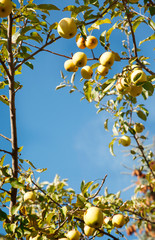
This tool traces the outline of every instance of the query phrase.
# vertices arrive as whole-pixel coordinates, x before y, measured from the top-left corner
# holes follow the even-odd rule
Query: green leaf
[[[137,112],[138,117],[145,121],[147,120],[147,118],[145,114],[140,110]]]
[[[115,156],[113,149],[114,142],[115,142],[117,138],[113,138],[113,139],[109,144],[110,153],[114,156]]]
[[[109,39],[112,32],[116,27],[117,25],[117,21],[113,26],[113,27],[109,29],[106,33],[106,41],[109,42]]]
[[[19,180],[12,178],[10,179],[10,183],[13,188],[22,189],[25,187],[24,184],[23,184],[17,181]]]
[[[61,208],[61,211],[64,217],[66,218],[68,209],[66,208],[68,207],[64,206]]]
[[[110,131],[108,129],[108,120],[110,119],[106,119],[104,123],[104,127],[106,131]]]
[[[7,214],[3,211],[0,209],[0,221],[6,220],[7,218]]]
[[[21,207],[22,204],[18,202],[18,203],[11,208],[11,214],[14,215],[18,212]]]
[[[3,165],[6,154],[2,156],[0,160],[0,167],[4,166]]]
[[[75,73],[76,72],[74,72],[71,77],[71,82],[70,80],[71,84],[73,84],[74,85]]]
[[[95,182],[93,181],[91,181],[87,183],[83,186],[82,190],[82,194],[85,194],[90,186]]]
[[[5,104],[9,106],[9,102],[7,97],[4,95],[0,95],[0,101],[1,101]]]
[[[66,87],[66,84],[61,84],[54,89],[56,90]]]
[[[139,46],[143,43],[147,41],[155,40],[155,34],[152,34],[152,35],[145,39],[139,42]]]
[[[34,168],[35,170],[36,168],[30,160],[28,160],[24,159],[24,161]]]
[[[143,88],[148,91],[149,96],[152,96],[154,92],[154,88],[152,84],[149,82],[147,82],[143,84]]]
[[[34,68],[33,64],[31,62],[27,61],[26,63],[25,61],[25,65],[26,65],[33,70]]]
[[[37,9],[46,10],[60,10],[58,7],[52,4],[40,4],[36,6],[39,8]]]
[[[22,145],[19,149],[18,147],[18,152],[21,152],[23,148],[23,147]]]
[[[42,169],[38,169],[35,171],[41,173],[47,170],[47,168],[43,168]]]

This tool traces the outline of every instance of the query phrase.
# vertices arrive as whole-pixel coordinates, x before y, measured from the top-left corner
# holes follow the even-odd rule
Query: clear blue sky
[[[129,186],[133,180],[129,175],[120,175],[120,173],[128,171],[122,165],[122,163],[132,168],[135,164],[130,157],[125,157],[124,148],[118,147],[116,142],[114,149],[117,157],[113,157],[109,152],[108,144],[111,140],[112,131],[106,132],[104,129],[104,121],[109,115],[104,112],[97,115],[95,107],[93,103],[89,103],[85,100],[80,102],[81,95],[77,92],[70,94],[68,88],[55,91],[55,87],[61,82],[60,73],[62,69],[64,73],[70,79],[71,74],[66,72],[63,68],[64,60],[66,59],[44,52],[36,56],[36,60],[33,61],[34,67],[33,71],[24,66],[22,75],[18,75],[17,79],[24,87],[17,93],[16,100],[17,116],[18,138],[18,146],[24,146],[22,153],[21,158],[31,160],[37,168],[49,168],[46,172],[41,174],[41,181],[47,181],[52,182],[56,173],[62,178],[67,178],[70,187],[74,188],[78,194],[80,191],[80,185],[82,180],[89,181],[103,178],[108,173],[108,177],[104,186],[108,186],[109,192],[116,192]],[[69,56],[79,50],[76,45],[75,38],[69,40],[61,39],[47,48],[50,50]],[[9,136],[9,115],[7,106],[0,102],[0,132]],[[121,42],[122,38],[118,31],[114,31],[111,37],[112,43],[111,48],[116,52],[120,52]],[[145,132],[150,131],[150,142],[151,142],[155,131],[154,127],[155,113],[150,112]],[[54,11],[49,18],[49,22],[58,21],[63,17],[70,17],[68,12],[60,12]],[[124,62],[115,62],[108,76],[111,77],[117,71],[121,71]],[[46,3],[51,3],[57,5],[61,10],[65,5],[74,4],[74,1],[49,1]],[[144,32],[140,26],[137,32],[138,39],[143,39],[151,33],[149,29]],[[144,43],[144,50],[143,54],[153,54],[153,42],[148,45]],[[105,50],[99,44],[95,51],[97,57]],[[150,111],[153,105],[154,97],[152,97],[146,103]],[[121,194],[124,199],[128,199],[133,189]],[[0,142],[1,148],[8,147],[7,143],[0,137]],[[77,73],[75,80],[79,86],[80,73]],[[99,31],[95,30],[92,35],[99,36]],[[46,1],[40,0],[36,3],[43,3]],[[91,56],[88,50],[83,51]],[[100,34],[105,28],[101,27]],[[1,90],[1,94],[6,93],[5,91]],[[143,101],[141,97],[138,98]]]

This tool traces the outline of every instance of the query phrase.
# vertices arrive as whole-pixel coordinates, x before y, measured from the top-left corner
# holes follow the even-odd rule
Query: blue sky
[[[57,173],[62,178],[68,178],[69,186],[75,189],[78,194],[80,191],[80,185],[82,180],[88,181],[92,180],[101,179],[108,173],[108,177],[104,186],[108,186],[109,192],[116,192],[129,186],[133,180],[129,175],[119,173],[128,171],[121,165],[124,164],[132,168],[135,163],[123,152],[124,148],[120,147],[116,143],[114,149],[117,157],[113,157],[109,152],[108,144],[111,140],[112,131],[106,132],[104,129],[104,121],[109,115],[104,112],[96,115],[96,109],[93,103],[89,103],[85,100],[80,102],[81,95],[77,92],[70,94],[68,88],[55,91],[55,87],[62,81],[60,77],[60,69],[70,78],[71,74],[64,71],[63,66],[65,59],[45,52],[36,56],[36,60],[33,62],[34,66],[34,71],[24,66],[22,75],[18,75],[17,79],[24,87],[17,93],[16,98],[18,137],[18,146],[24,146],[21,157],[32,161],[37,168],[49,168],[46,172],[41,174],[41,181],[47,181],[52,182]],[[61,39],[47,48],[53,51],[70,56],[71,52],[79,51],[74,38],[69,40]],[[8,108],[0,102],[0,132],[5,135],[10,136],[9,128]],[[155,113],[151,110],[154,103],[154,97],[151,97],[146,103],[148,108],[151,112],[146,125],[145,134],[148,130],[150,138],[149,142],[151,142],[154,134],[154,127]],[[112,49],[117,52],[120,52],[120,48],[122,37],[117,31],[112,34]],[[70,16],[68,12],[60,13],[56,11],[52,13],[51,19],[58,21],[63,17]],[[119,68],[120,72],[124,63],[115,62],[114,66],[108,76],[111,77]],[[137,32],[138,39],[144,38],[150,34],[150,30],[144,31],[140,27]],[[52,1],[52,4],[55,4],[62,9],[64,5],[74,4],[74,1]],[[150,52],[153,56],[153,43],[150,42],[149,46],[144,45],[144,54]],[[128,199],[133,189],[121,194],[124,200]],[[96,56],[99,56],[104,50],[99,44],[96,50]],[[8,147],[8,144],[0,137],[0,142],[1,148]],[[79,86],[80,73],[77,72],[75,80]],[[95,30],[92,35],[99,36],[99,32]],[[83,51],[90,55],[88,50]],[[35,2],[44,3],[41,0]],[[105,30],[101,29],[100,33]],[[102,193],[105,191],[103,187]]]

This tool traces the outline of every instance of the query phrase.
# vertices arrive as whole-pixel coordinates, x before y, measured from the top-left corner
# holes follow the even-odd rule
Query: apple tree
[[[126,226],[128,235],[136,234],[138,236],[143,234],[143,239],[154,238],[154,213],[155,163],[153,151],[145,145],[146,136],[143,132],[145,127],[140,121],[146,121],[149,113],[145,105],[154,92],[154,86],[155,74],[153,70],[151,55],[143,55],[144,47],[155,39],[154,31],[155,25],[152,19],[155,13],[155,3],[151,0],[140,1],[132,0],[101,1],[97,0],[75,0],[72,5],[65,6],[61,9],[48,1],[22,0],[17,1],[5,0],[0,0],[0,92],[0,98],[1,104],[5,104],[8,109],[10,117],[10,137],[0,133],[0,137],[5,141],[9,142],[9,149],[0,149],[1,154],[0,165],[0,220],[6,233],[4,239],[67,239],[74,240],[101,237],[108,239],[117,239],[126,238],[120,227]],[[87,102],[94,103],[98,113],[106,110],[113,119],[113,137],[109,145],[110,153],[114,155],[113,145],[117,143],[128,149],[131,159],[137,161],[137,168],[131,173],[138,178],[134,197],[124,203],[120,196],[120,192],[116,194],[108,193],[108,191],[102,192],[102,188],[105,183],[106,175],[101,182],[92,181],[88,182],[82,181],[80,193],[76,194],[74,190],[68,187],[66,180],[56,175],[53,182],[41,182],[35,178],[35,172],[42,172],[46,169],[36,169],[32,162],[21,158],[22,147],[18,146],[18,140],[16,116],[16,94],[23,86],[15,76],[21,74],[23,68],[28,67],[33,70],[33,62],[39,53],[44,52],[57,55],[65,59],[61,72],[62,81],[56,89],[68,87],[70,93],[78,92]],[[79,52],[65,54],[52,51],[47,46],[53,46],[56,41],[63,41],[72,38],[79,48]],[[151,34],[145,39],[137,37],[137,29],[142,26]],[[66,17],[56,22],[52,17],[52,11],[62,11],[66,13]],[[114,45],[111,37],[117,31],[123,40]],[[105,119],[105,130],[108,130],[109,119]],[[96,53],[96,48],[100,46],[100,54]],[[118,46],[122,49],[121,53],[117,52]],[[74,81],[75,77],[79,79],[78,83]],[[103,25],[105,30],[101,32]],[[111,73],[113,68],[115,73]],[[27,163],[27,169],[24,168]]]

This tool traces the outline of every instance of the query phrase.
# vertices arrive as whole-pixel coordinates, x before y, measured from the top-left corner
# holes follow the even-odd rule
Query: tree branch
[[[104,176],[106,177],[104,177],[100,186],[96,193],[91,196],[92,197],[87,198],[87,200],[89,200],[95,198],[101,190],[105,181],[107,177],[107,175]]]
[[[0,135],[0,136],[7,140],[11,142],[11,139],[1,134]]]
[[[8,151],[1,149],[0,148],[0,152],[3,152],[11,155],[12,157],[12,153]]]

